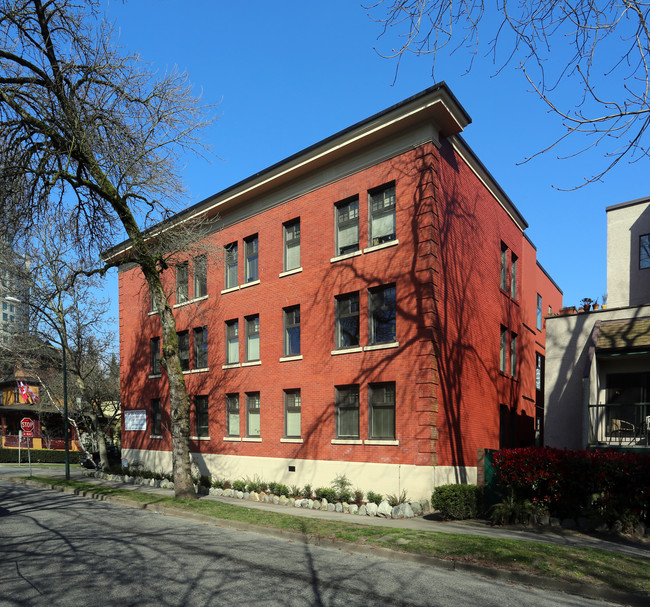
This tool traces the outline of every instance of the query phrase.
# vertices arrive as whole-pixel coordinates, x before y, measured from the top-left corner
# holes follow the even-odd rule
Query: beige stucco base
[[[475,484],[477,479],[477,467],[427,466],[292,459],[266,458],[213,454],[192,454],[203,474],[232,481],[239,479],[259,479],[269,482],[279,482],[290,486],[295,485],[301,487],[309,483],[313,488],[329,486],[336,476],[345,474],[352,484],[352,488],[389,495],[397,495],[405,490],[409,499],[430,499],[434,487],[445,484],[468,483]],[[137,461],[141,462],[145,469],[166,472],[171,472],[171,453],[166,451],[153,451],[122,449],[122,456],[131,464]],[[288,471],[291,465],[296,471]]]

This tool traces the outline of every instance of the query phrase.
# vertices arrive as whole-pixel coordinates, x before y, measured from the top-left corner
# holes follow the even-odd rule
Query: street
[[[419,605],[467,607],[488,606],[595,606],[607,603],[487,579],[465,573],[447,571],[402,560],[355,554],[344,549],[324,548],[247,532],[241,532],[46,490],[36,489],[0,480],[0,606],[145,605],[167,606],[236,604],[241,605]]]

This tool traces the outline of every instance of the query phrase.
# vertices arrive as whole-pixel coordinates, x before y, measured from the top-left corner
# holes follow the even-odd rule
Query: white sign
[[[125,431],[139,431],[146,430],[147,425],[146,423],[147,421],[146,410],[128,410],[124,411],[125,423]]]

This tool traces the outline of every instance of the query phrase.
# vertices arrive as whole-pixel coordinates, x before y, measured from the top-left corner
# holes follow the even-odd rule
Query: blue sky
[[[395,62],[380,57],[373,47],[390,48],[391,40],[376,41],[381,29],[354,0],[259,2],[235,3],[210,0],[113,0],[105,4],[108,19],[119,29],[120,43],[162,71],[175,65],[189,73],[191,80],[206,102],[217,104],[218,118],[205,135],[215,156],[208,159],[188,156],[185,177],[192,204],[348,126],[432,85],[430,56],[411,56],[403,61],[395,81]],[[435,77],[446,82],[473,119],[462,135],[529,222],[528,236],[538,248],[538,259],[564,292],[565,305],[578,304],[583,297],[600,298],[606,291],[606,207],[650,194],[639,174],[648,163],[624,164],[607,174],[603,182],[566,193],[552,186],[574,186],[594,172],[603,159],[600,148],[570,160],[558,160],[553,152],[540,156],[521,166],[520,162],[551,143],[562,132],[556,118],[549,115],[541,101],[530,92],[522,74],[510,66],[495,78],[491,61],[478,56],[470,73],[464,76],[469,56],[459,51],[452,56],[438,55]],[[112,312],[117,316],[117,287],[114,275],[106,284]]]

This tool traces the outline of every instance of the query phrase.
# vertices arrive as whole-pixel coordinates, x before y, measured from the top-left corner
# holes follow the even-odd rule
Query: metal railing
[[[650,447],[650,403],[636,403],[632,404],[589,404],[589,446],[612,446],[632,448],[637,447]]]

